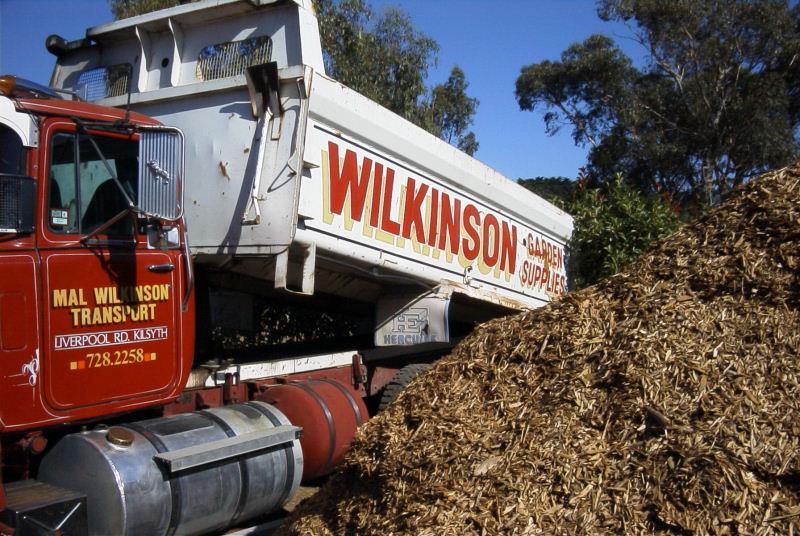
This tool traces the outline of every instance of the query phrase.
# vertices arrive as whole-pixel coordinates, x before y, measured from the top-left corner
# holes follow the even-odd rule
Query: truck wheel
[[[379,412],[385,410],[399,395],[402,390],[410,383],[412,379],[420,373],[429,369],[431,365],[427,363],[408,364],[398,370],[389,382],[384,387],[378,407]]]

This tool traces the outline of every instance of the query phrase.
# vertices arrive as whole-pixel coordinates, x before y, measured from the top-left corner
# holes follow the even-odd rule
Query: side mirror
[[[178,128],[156,126],[158,127],[143,127],[140,132],[139,149],[139,175],[137,205],[140,213],[147,216],[169,221],[176,221],[182,217],[183,205],[184,145],[184,136]]]
[[[34,231],[35,210],[36,202],[36,184],[33,178],[28,176],[0,174],[0,233],[9,233],[28,234]]]

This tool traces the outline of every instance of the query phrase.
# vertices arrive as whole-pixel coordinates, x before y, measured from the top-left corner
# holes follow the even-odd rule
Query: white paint
[[[12,100],[6,97],[0,96],[0,123],[9,127],[20,137],[24,146],[29,147],[38,147],[38,129],[31,115],[24,113],[17,112]]]
[[[239,374],[240,381],[278,377],[294,374],[352,365],[352,357],[357,351],[347,351],[338,353],[307,356],[282,360],[232,366],[225,369],[218,370],[215,375],[217,381],[211,376],[205,382],[206,387],[214,387],[224,382],[225,374]]]
[[[39,352],[38,348],[37,348],[30,362],[22,366],[21,373],[26,376],[28,380],[28,384],[32,387],[36,385],[38,381],[39,365]]]

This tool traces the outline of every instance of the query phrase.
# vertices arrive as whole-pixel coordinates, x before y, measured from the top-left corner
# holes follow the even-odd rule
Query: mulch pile
[[[363,427],[343,468],[295,512],[286,534],[420,535],[613,534],[800,534],[800,163],[754,180],[705,217],[670,236],[620,274],[544,308],[489,322],[478,329],[428,372],[418,377],[391,408]]]

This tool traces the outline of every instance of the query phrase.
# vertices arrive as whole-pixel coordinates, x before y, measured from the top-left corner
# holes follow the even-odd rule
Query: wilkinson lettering
[[[517,226],[491,213],[479,211],[476,206],[413,177],[397,177],[395,170],[367,157],[360,157],[352,150],[347,149],[341,159],[338,144],[329,141],[328,146],[324,221],[331,224],[335,216],[343,216],[347,230],[351,230],[354,222],[361,222],[364,235],[402,248],[408,240],[416,252],[437,258],[444,254],[450,259],[454,255],[465,268],[476,262],[481,273],[502,272],[508,277],[517,271]],[[393,216],[393,209],[396,205],[399,209]]]

